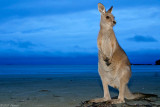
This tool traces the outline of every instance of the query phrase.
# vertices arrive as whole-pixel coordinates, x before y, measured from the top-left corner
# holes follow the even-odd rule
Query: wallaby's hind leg
[[[108,84],[105,79],[105,77],[101,76],[101,79],[103,87],[104,93],[104,97],[103,98],[99,98],[93,99],[88,101],[91,102],[96,102],[94,103],[102,102],[106,101],[111,100],[110,93],[109,94]],[[99,69],[99,73],[101,73],[102,72],[100,68]]]
[[[124,96],[126,83],[125,83],[122,81],[120,81],[119,93],[118,100],[120,100],[121,103],[126,102],[124,100]]]
[[[124,98],[125,96],[126,86],[129,80],[131,75],[130,72],[131,71],[127,71],[130,69],[124,69],[123,68],[122,73],[119,77],[119,84],[120,82],[119,87],[119,94],[118,99],[115,99],[111,100],[111,102],[112,104],[123,103],[125,102]]]
[[[102,80],[102,82],[104,93],[104,98],[107,100],[105,101],[110,100],[111,100],[111,99],[109,91],[108,84],[105,80],[104,78],[100,79]]]
[[[108,102],[112,104],[124,103],[125,102],[124,98],[125,94],[125,89],[126,83],[122,82],[120,82],[119,92],[118,99],[113,99]]]
[[[104,93],[104,97],[102,98],[98,98],[90,100],[88,101],[91,102],[95,102],[95,103],[107,101],[112,99],[111,98],[109,92],[107,81],[106,83],[102,78],[102,82]]]
[[[126,84],[125,91],[125,98],[128,99],[134,99],[135,97],[134,96],[130,91],[127,85]]]

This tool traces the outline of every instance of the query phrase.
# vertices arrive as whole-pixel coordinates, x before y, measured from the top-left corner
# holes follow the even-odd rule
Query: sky
[[[160,0],[93,0],[79,0],[81,1],[73,0],[13,0],[0,0],[0,64],[97,64],[98,59],[97,58],[98,51],[97,44],[97,38],[100,27],[99,28],[100,18],[100,14],[98,10],[98,2],[103,3],[107,10],[113,5],[113,12],[112,12],[115,17],[117,23],[114,29],[117,39],[120,45],[124,50],[127,54],[131,63],[136,64],[154,64],[156,60],[160,59]]]

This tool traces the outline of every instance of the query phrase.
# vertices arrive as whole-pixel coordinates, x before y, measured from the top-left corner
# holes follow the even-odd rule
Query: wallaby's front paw
[[[107,66],[109,66],[111,64],[109,60],[110,60],[107,56],[104,60]]]

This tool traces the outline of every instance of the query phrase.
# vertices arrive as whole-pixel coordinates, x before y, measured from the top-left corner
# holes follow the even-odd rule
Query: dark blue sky
[[[53,62],[50,64],[62,64],[59,62],[63,62],[63,64],[70,64],[74,63],[79,64],[97,64],[97,37],[99,29],[100,15],[97,8],[97,4],[100,2],[104,4],[107,10],[113,4],[113,13],[116,19],[117,24],[114,28],[116,36],[119,42],[122,47],[126,52],[130,59],[131,63],[139,63],[143,64],[150,63],[154,64],[155,60],[160,59],[160,20],[160,0],[98,0],[82,0],[78,1],[74,0],[11,0],[0,0],[0,64],[13,64],[26,63],[28,64],[34,62],[33,59],[38,62],[42,62],[46,63]],[[62,59],[58,62],[58,57]],[[64,58],[66,60],[61,60]],[[42,59],[38,61],[37,59]]]

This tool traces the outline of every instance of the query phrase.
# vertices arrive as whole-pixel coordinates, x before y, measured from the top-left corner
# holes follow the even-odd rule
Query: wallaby
[[[102,83],[104,92],[104,97],[102,98],[100,98],[89,100],[89,102],[95,102],[95,103],[99,102],[110,101],[112,104],[123,103],[125,102],[124,98],[129,99],[134,99],[146,96],[143,94],[132,94],[128,88],[127,83],[128,83],[131,76],[131,66],[128,58],[126,54],[117,41],[115,34],[113,30],[113,26],[116,24],[115,17],[111,14],[113,7],[111,7],[107,12],[104,6],[100,2],[98,5],[98,9],[101,14],[100,29],[98,36],[97,42],[98,48],[98,71],[101,78]],[[112,87],[117,88],[119,91],[118,99],[111,99],[108,87],[108,85]]]

